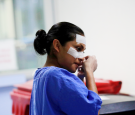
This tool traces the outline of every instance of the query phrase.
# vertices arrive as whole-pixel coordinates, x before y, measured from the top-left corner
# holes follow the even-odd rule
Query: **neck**
[[[47,59],[45,64],[44,67],[52,66],[59,67],[61,66],[59,64],[56,57],[47,55]]]

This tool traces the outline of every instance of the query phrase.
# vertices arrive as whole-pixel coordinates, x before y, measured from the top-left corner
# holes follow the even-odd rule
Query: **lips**
[[[79,63],[75,63],[76,65],[81,66],[83,64]]]
[[[78,69],[79,65],[77,64],[75,64]]]
[[[76,67],[78,68],[82,67],[82,64],[79,63],[75,63]]]

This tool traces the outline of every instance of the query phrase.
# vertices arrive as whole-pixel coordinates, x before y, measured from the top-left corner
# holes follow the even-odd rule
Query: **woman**
[[[99,114],[99,110],[101,107],[102,102],[99,96],[98,97],[98,92],[95,84],[93,72],[96,70],[97,66],[97,62],[95,57],[93,56],[88,56],[84,57],[84,51],[86,47],[86,43],[84,35],[84,33],[80,28],[75,25],[68,22],[61,22],[52,26],[48,33],[47,33],[43,30],[41,30],[37,31],[35,40],[34,41],[34,47],[36,51],[37,52],[42,55],[46,54],[47,52],[47,60],[43,68],[39,68],[36,72],[34,78],[33,87],[31,95],[30,108],[30,115],[97,115]],[[83,81],[84,75],[86,78],[86,87],[85,84],[81,81]],[[77,76],[73,74],[78,68],[78,76]]]

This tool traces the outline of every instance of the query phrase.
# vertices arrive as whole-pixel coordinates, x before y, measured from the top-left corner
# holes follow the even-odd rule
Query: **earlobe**
[[[59,52],[60,47],[60,43],[59,40],[55,39],[53,41],[53,46],[55,51],[58,52]]]

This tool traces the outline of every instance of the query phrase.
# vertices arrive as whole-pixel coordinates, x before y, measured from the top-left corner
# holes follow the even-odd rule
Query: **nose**
[[[82,57],[77,59],[80,61],[83,62],[85,58],[86,57]]]

